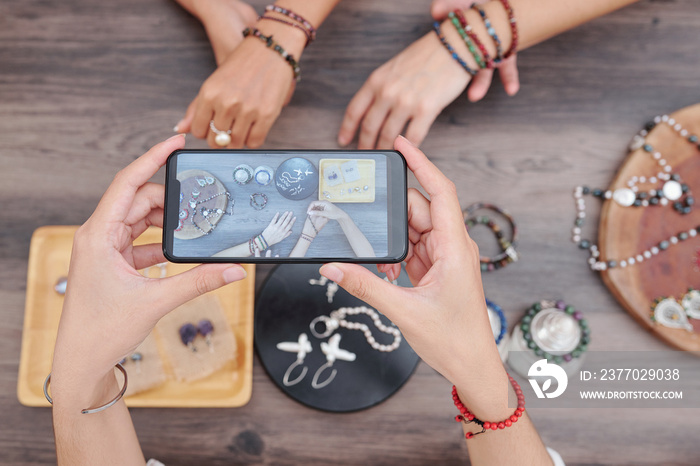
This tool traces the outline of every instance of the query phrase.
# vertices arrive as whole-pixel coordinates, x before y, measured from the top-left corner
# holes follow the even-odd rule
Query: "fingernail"
[[[337,141],[340,146],[346,146],[348,143],[347,139],[344,137],[338,137],[338,139]]]
[[[182,119],[174,126],[173,131],[175,132],[179,132],[179,128],[183,123],[184,119]]]
[[[417,147],[414,143],[409,140],[404,136],[403,135],[399,135],[398,137],[405,141],[409,144],[414,147]]]
[[[328,264],[321,267],[320,271],[321,275],[325,276],[325,277],[334,282],[339,283],[343,280],[343,273],[340,269],[333,265]]]
[[[241,280],[247,277],[247,273],[243,267],[237,265],[226,269],[223,273],[223,278],[226,284]]]
[[[179,131],[179,127],[180,126],[176,125],[173,128],[173,132],[178,133]]]
[[[170,137],[170,138],[167,139],[167,141],[173,140],[179,137],[182,137],[184,140],[186,136],[185,133],[181,133]]]

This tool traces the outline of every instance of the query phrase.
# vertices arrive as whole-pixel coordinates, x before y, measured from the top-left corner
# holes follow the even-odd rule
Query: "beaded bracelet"
[[[483,429],[478,432],[467,432],[464,438],[470,439],[477,435],[484,433],[489,429],[494,430],[503,429],[511,426],[522,416],[525,409],[525,404],[524,395],[519,385],[512,376],[508,374],[509,380],[515,392],[518,401],[517,408],[511,416],[499,422],[495,422],[483,421],[475,417],[462,403],[458,395],[456,386],[453,386],[452,393],[453,400],[455,405],[461,414],[454,417],[456,422],[462,422],[466,424],[475,423]]]
[[[254,193],[250,195],[250,204],[254,209],[259,210],[264,209],[268,202],[268,198],[266,194],[262,193]],[[257,202],[259,197],[263,202]]]
[[[246,38],[250,36],[253,36],[261,40],[269,48],[280,54],[285,61],[287,61],[292,68],[295,80],[300,82],[301,76],[301,71],[299,66],[297,60],[276,42],[274,41],[272,36],[266,36],[263,34],[256,28],[247,27],[243,32],[243,36]]]
[[[470,68],[467,64],[456,52],[453,48],[447,41],[442,32],[439,22],[435,21],[433,27],[436,34],[440,40],[443,45],[451,55],[463,68],[466,72],[472,76],[476,75],[477,71]]]
[[[258,21],[265,20],[270,20],[278,22],[298,29],[302,31],[305,35],[307,39],[305,45],[306,48],[313,40],[308,30],[296,23],[279,18],[267,16],[264,15],[260,17],[259,16]]]
[[[572,306],[560,300],[555,303],[555,308],[562,311],[571,316],[577,321],[581,331],[581,338],[576,348],[569,353],[562,355],[552,355],[542,350],[533,339],[530,329],[530,324],[535,316],[543,309],[542,302],[534,303],[527,311],[520,324],[524,339],[528,347],[538,356],[559,364],[563,362],[568,362],[575,358],[580,357],[587,349],[590,339],[590,330],[587,320],[583,318],[583,314]]]
[[[494,205],[485,203],[474,203],[466,208],[463,212],[465,225],[467,231],[474,226],[480,224],[485,225],[491,229],[495,235],[502,249],[501,253],[491,258],[484,256],[480,256],[481,271],[491,271],[502,268],[510,263],[518,261],[518,255],[515,249],[517,238],[517,227],[511,214],[504,210]],[[473,213],[480,209],[485,209],[493,211],[504,217],[508,222],[512,231],[512,240],[506,239],[502,230],[496,223],[487,216],[480,216],[472,217]]]
[[[464,41],[468,49],[473,56],[477,64],[481,69],[486,68],[486,63],[477,50],[474,45],[474,43],[470,35],[467,34],[461,23],[460,19],[456,16],[454,12],[450,12],[448,16],[458,32]]]
[[[270,12],[274,11],[274,12],[282,14],[300,23],[303,27],[307,31],[311,41],[315,40],[316,36],[316,28],[308,21],[302,16],[297,14],[292,11],[276,5],[268,5],[265,7],[265,11]]]
[[[503,56],[504,59],[508,58],[512,55],[517,52],[518,40],[518,36],[517,25],[513,9],[507,0],[499,0],[502,4],[508,15],[509,22],[511,29],[512,36],[511,45],[508,51]]]
[[[486,28],[488,34],[493,40],[496,47],[497,51],[496,57],[494,59],[494,63],[499,64],[504,57],[501,42],[495,30],[485,12],[483,8],[475,3],[471,5],[471,8],[478,12],[482,19]]]
[[[500,322],[500,327],[499,334],[496,338],[495,341],[497,345],[500,344],[507,331],[507,322],[502,308],[487,298],[485,299],[487,307],[497,314]]]
[[[455,10],[454,13],[458,19],[465,32],[477,46],[481,52],[483,59],[486,64],[485,68],[494,68],[494,63],[489,54],[485,46],[478,37],[473,31],[471,25],[469,25],[464,14],[462,10]]]

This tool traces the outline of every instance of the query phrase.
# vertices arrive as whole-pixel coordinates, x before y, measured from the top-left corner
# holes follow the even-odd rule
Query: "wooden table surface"
[[[585,263],[585,255],[568,241],[573,217],[572,187],[581,183],[606,187],[624,156],[629,139],[649,117],[698,102],[700,9],[696,0],[646,0],[523,52],[519,58],[522,87],[517,97],[508,98],[497,84],[484,101],[471,105],[463,95],[440,116],[422,148],[456,182],[462,204],[484,199],[508,208],[520,222],[522,261],[484,277],[487,295],[504,308],[511,326],[527,305],[543,297],[561,297],[587,312],[593,332],[592,350],[647,350],[668,348],[628,317]],[[3,0],[0,4],[0,193],[3,205],[0,226],[0,454],[1,464],[39,464],[56,462],[49,409],[20,407],[16,393],[29,243],[33,229],[46,224],[79,224],[86,220],[116,172],[155,143],[167,137],[215,63],[205,35],[198,23],[170,0],[101,2],[94,1],[46,2],[35,0]],[[289,400],[271,383],[256,360],[252,401],[241,409],[134,409],[132,413],[145,454],[173,465],[251,463],[298,464],[464,464],[467,450],[453,416],[449,383],[423,363],[399,394],[371,410],[342,416],[316,412]],[[267,140],[266,148],[332,148],[345,106],[371,71],[430,29],[427,0],[384,1],[356,0],[344,2],[331,16],[303,58],[304,79]],[[542,409],[530,412],[546,444],[556,448],[570,464],[698,464],[700,418],[694,410]],[[269,272],[269,267],[259,267],[259,281]],[[188,147],[204,147],[201,141],[188,140]],[[255,1],[259,11],[265,2]]]

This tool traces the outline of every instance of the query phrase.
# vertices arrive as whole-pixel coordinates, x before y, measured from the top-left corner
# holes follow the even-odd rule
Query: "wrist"
[[[84,375],[62,370],[53,370],[48,391],[53,400],[53,408],[57,411],[64,411],[80,415],[81,410],[101,405],[113,398],[119,391],[119,384],[113,368],[109,371],[101,374]]]
[[[264,21],[258,20],[255,25],[258,30],[266,36],[270,36],[282,47],[298,61],[303,52],[307,42],[307,38],[303,31],[285,24],[272,21]]]

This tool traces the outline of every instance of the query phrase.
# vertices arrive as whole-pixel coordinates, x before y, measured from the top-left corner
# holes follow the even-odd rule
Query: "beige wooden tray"
[[[43,382],[50,370],[57,330],[64,298],[53,290],[57,278],[67,275],[75,226],[48,226],[37,229],[33,234],[30,247],[24,323],[17,392],[20,403],[27,406],[49,406],[43,394]],[[236,407],[244,405],[249,401],[252,391],[253,321],[255,266],[244,265],[249,276],[244,280],[224,287],[214,292],[220,299],[225,314],[237,341],[237,358],[215,373],[201,380],[185,383],[170,379],[158,387],[124,399],[129,407]],[[136,244],[161,242],[161,229],[151,228],[138,238]],[[166,269],[168,275],[174,275],[195,266],[191,264],[169,264]],[[155,276],[155,271],[148,276]]]
[[[319,164],[320,177],[319,180],[319,200],[327,200],[334,203],[371,203],[375,201],[376,178],[375,177],[375,161],[370,159],[320,159]],[[326,179],[326,170],[330,167],[334,166],[339,168],[344,164],[350,162],[356,162],[360,178],[352,182],[342,182],[331,187]],[[338,169],[338,176],[343,177]]]

